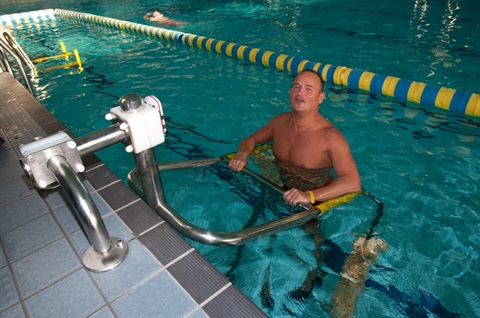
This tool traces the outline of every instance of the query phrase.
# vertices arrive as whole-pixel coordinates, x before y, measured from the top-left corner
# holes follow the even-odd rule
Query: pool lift
[[[19,147],[23,157],[19,160],[27,176],[33,180],[36,187],[40,189],[49,189],[57,185],[61,187],[70,201],[91,244],[84,254],[83,259],[84,266],[91,271],[100,272],[114,268],[124,260],[128,251],[128,246],[121,238],[111,238],[94,202],[79,176],[85,169],[81,157],[120,142],[127,145],[125,151],[133,153],[137,167],[128,174],[128,183],[158,214],[180,233],[193,240],[210,245],[239,245],[258,238],[303,225],[332,207],[351,200],[361,192],[349,194],[340,198],[327,201],[316,207],[306,203],[302,206],[305,211],[256,226],[233,232],[219,232],[201,228],[188,222],[167,204],[159,172],[169,170],[190,169],[229,160],[229,155],[218,158],[157,164],[153,147],[165,142],[166,126],[160,101],[154,96],[142,97],[135,93],[128,93],[120,98],[118,107],[113,107],[106,116],[106,120],[111,120],[113,125],[84,136],[73,139],[63,131]],[[276,190],[284,192],[268,180],[248,169],[243,171]]]

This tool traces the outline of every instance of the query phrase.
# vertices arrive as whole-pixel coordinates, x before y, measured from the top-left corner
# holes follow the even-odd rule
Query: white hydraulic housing
[[[125,150],[137,154],[154,147],[164,142],[166,129],[163,114],[162,106],[159,100],[154,96],[148,96],[142,99],[140,95],[135,93],[130,93],[120,97],[120,106],[111,109],[109,114],[106,115],[106,119],[109,120],[116,118],[123,122],[119,129],[128,130],[130,137],[131,145],[127,146]]]

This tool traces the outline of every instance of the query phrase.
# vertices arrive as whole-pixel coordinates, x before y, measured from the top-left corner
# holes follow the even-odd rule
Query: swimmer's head
[[[154,18],[163,17],[163,13],[162,15],[158,10],[156,10],[148,12],[144,15],[144,19],[149,19]]]

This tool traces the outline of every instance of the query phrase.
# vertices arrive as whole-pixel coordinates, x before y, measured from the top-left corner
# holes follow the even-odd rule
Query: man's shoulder
[[[290,119],[292,117],[292,113],[290,112],[284,112],[286,113],[281,113],[272,118],[270,122],[273,124],[278,124]]]
[[[332,124],[330,124],[323,129],[323,136],[329,143],[330,144],[336,147],[338,145],[342,144],[347,143],[346,139],[342,133],[337,127]]]
[[[333,136],[343,136],[341,132],[337,127],[330,123],[329,124],[324,126],[324,133]]]

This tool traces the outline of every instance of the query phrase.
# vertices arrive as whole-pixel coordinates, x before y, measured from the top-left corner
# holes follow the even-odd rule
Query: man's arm
[[[337,179],[327,186],[316,189],[311,189],[314,197],[315,201],[324,201],[338,197],[348,193],[356,192],[361,190],[361,183],[359,174],[354,160],[351,153],[348,143],[340,132],[340,131],[335,128],[329,132],[327,138],[329,145],[329,157],[336,175],[337,175]],[[299,203],[311,203],[310,193],[292,189],[284,193],[284,199],[290,204],[295,205]]]
[[[235,157],[229,161],[229,167],[233,170],[237,172],[241,171],[245,166],[247,162],[247,158],[257,144],[273,140],[273,135],[276,118],[274,118],[266,125],[251,135],[246,138],[240,143],[239,148]]]

